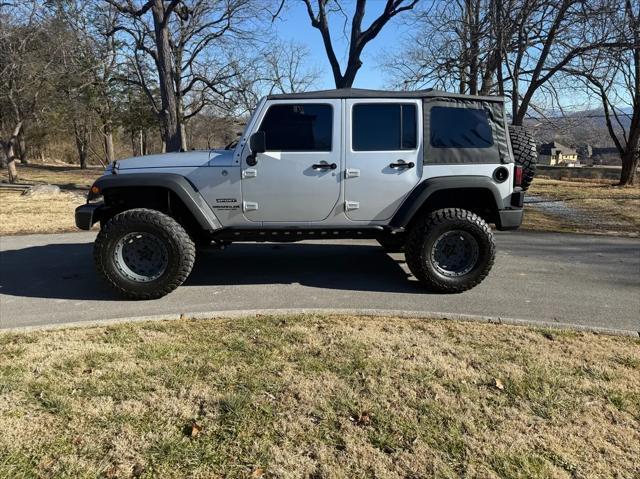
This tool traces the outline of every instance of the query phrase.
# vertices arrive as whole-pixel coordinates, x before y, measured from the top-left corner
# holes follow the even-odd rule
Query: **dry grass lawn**
[[[76,166],[44,165],[32,164],[30,165],[18,165],[18,170],[19,176],[18,183],[23,184],[52,184],[57,185],[66,190],[80,190],[84,191],[88,190],[95,179],[102,174],[104,168],[91,168],[83,170]],[[0,181],[8,181],[8,175],[6,170],[0,170]]]
[[[82,329],[0,334],[0,477],[118,477],[207,478],[211,477],[406,478],[430,477],[525,478],[639,478],[640,472],[640,342],[636,339],[498,325],[434,320],[308,316],[282,317],[263,316],[244,319],[139,323]]]
[[[20,191],[0,191],[0,235],[44,233],[55,233],[76,231],[74,212],[75,208],[85,202],[84,197],[70,192],[63,192],[53,195],[45,195],[23,196]]]
[[[74,209],[85,201],[83,195],[88,190],[95,179],[102,174],[103,169],[93,169],[82,170],[77,167],[33,165],[27,166],[18,165],[19,183],[24,184],[51,184],[59,186],[63,191],[59,194],[47,195],[22,196],[20,191],[0,190],[0,235],[43,233],[54,233],[76,231],[74,216]],[[0,181],[7,180],[7,172],[3,170],[0,174]]]
[[[539,196],[555,200],[563,200],[567,206],[592,219],[587,223],[581,220],[566,219],[537,210],[530,206],[526,208],[523,228],[537,230],[550,231],[592,233],[605,233],[637,236],[640,232],[640,185],[625,187],[614,187],[614,181],[600,180],[556,180],[540,178],[536,178],[529,191],[530,196]]]

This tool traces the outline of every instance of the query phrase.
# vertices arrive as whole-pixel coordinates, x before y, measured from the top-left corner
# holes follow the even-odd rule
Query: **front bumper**
[[[101,203],[90,203],[82,205],[76,208],[75,213],[75,221],[77,228],[84,230],[90,230],[93,224],[100,221],[102,209],[104,208],[104,203],[100,202]]]

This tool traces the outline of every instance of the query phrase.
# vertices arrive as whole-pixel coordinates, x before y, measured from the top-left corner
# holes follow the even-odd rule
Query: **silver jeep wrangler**
[[[532,180],[536,159],[535,144],[522,128],[508,128],[503,98],[467,96],[432,90],[402,92],[344,89],[270,96],[261,100],[237,143],[223,150],[195,151],[138,157],[112,163],[92,187],[86,204],[76,209],[76,225],[87,230],[99,221],[101,227],[93,248],[96,268],[112,287],[128,298],[149,299],[164,296],[185,282],[193,267],[198,246],[219,246],[239,241],[291,242],[308,239],[373,238],[389,251],[404,251],[410,272],[430,290],[446,293],[463,292],[484,280],[494,262],[495,248],[490,222],[499,230],[517,229],[522,221],[524,191]]]

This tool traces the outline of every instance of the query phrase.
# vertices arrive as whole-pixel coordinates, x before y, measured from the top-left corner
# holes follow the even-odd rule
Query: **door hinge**
[[[347,168],[345,171],[345,178],[349,178],[360,177],[360,170],[358,169]]]
[[[242,171],[242,178],[253,178],[257,177],[257,170],[255,169],[246,169]]]
[[[252,202],[244,201],[243,204],[243,209],[245,212],[248,211],[254,211],[258,210],[258,203],[256,202]]]
[[[345,204],[345,210],[348,211],[359,209],[360,205],[360,203],[355,201],[346,201]]]

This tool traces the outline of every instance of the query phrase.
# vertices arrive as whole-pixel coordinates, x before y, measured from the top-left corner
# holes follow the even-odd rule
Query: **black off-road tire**
[[[495,258],[495,244],[493,234],[489,226],[481,217],[469,211],[457,208],[448,208],[434,211],[417,221],[409,231],[405,249],[406,262],[412,274],[430,290],[443,293],[459,293],[470,289],[482,282],[492,268]],[[452,231],[460,232],[466,236],[475,240],[477,247],[477,258],[468,272],[457,276],[452,276],[445,274],[438,270],[433,258],[434,244],[446,233]]]
[[[183,227],[171,217],[156,210],[144,209],[131,209],[118,214],[105,223],[94,242],[94,261],[97,269],[111,287],[127,299],[144,300],[160,298],[173,291],[187,279],[194,265],[196,252],[194,243]],[[166,267],[157,278],[144,282],[135,281],[126,276],[119,268],[116,250],[119,241],[128,235],[138,232],[153,235],[166,251]]]
[[[523,126],[509,125],[509,134],[515,162],[523,168],[522,189],[526,191],[529,187],[534,179],[537,163],[537,153],[535,141],[533,137]]]
[[[405,247],[406,239],[406,235],[402,233],[398,233],[393,235],[389,234],[390,235],[381,236],[377,238],[378,243],[382,246],[385,251],[391,253],[403,252]]]

